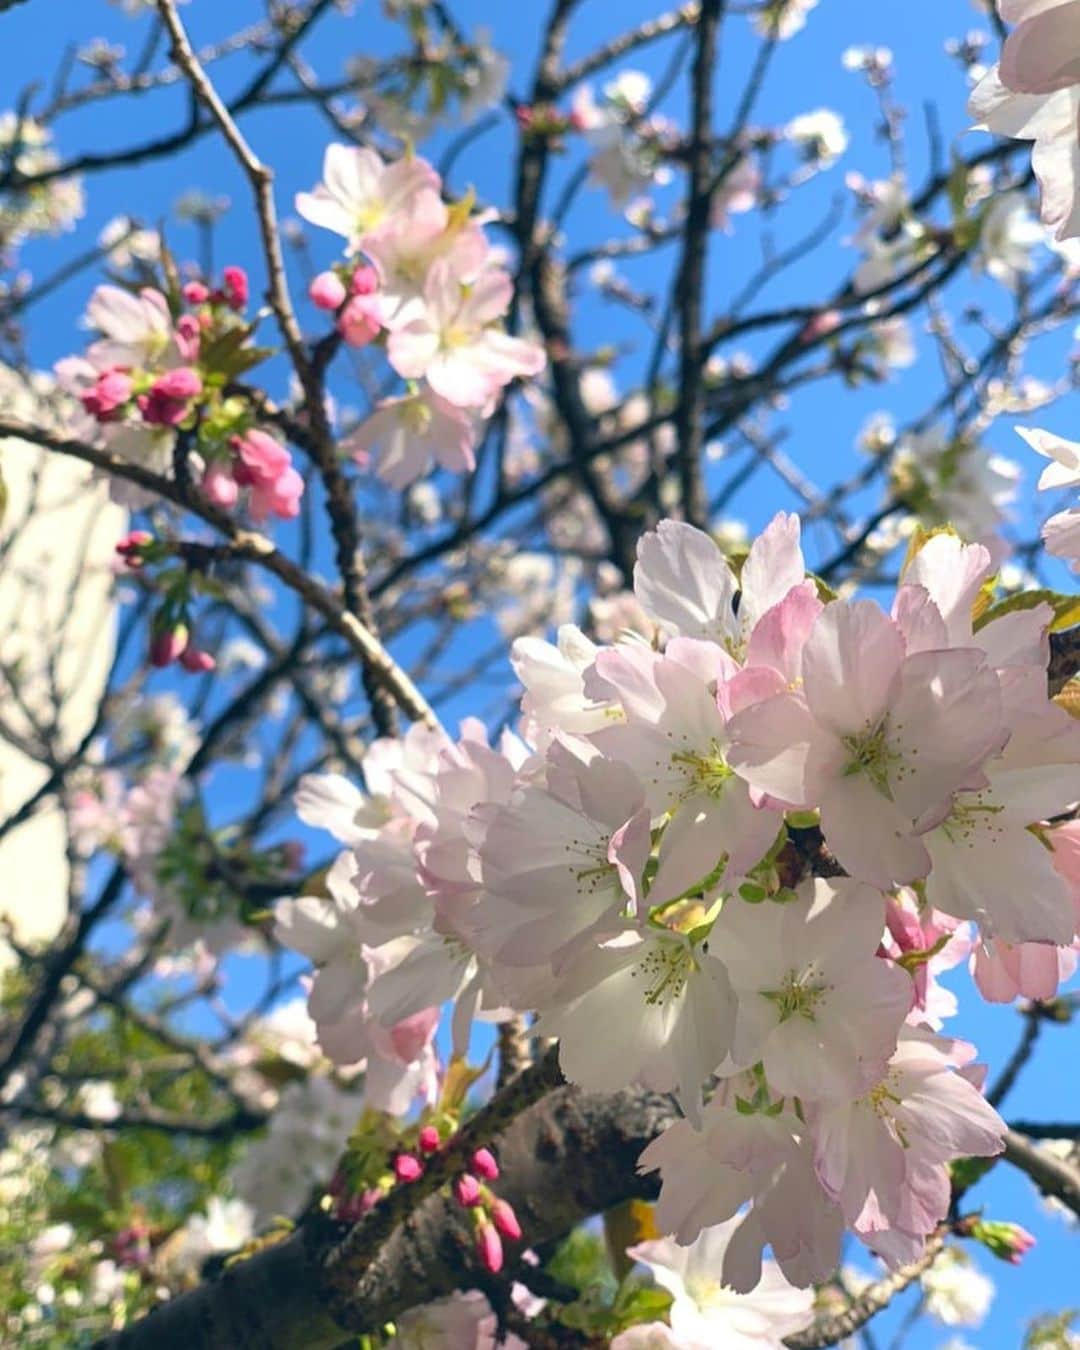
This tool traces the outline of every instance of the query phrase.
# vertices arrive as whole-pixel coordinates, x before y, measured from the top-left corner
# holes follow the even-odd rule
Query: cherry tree
[[[696,0],[675,8],[549,0],[519,16],[457,0],[266,0],[265,5],[104,0],[78,9],[74,42],[52,71],[41,47],[0,121],[0,1222],[0,1340],[18,1346],[172,1350],[815,1347],[936,1342],[933,1327],[977,1327],[1023,1266],[1043,1271],[1023,1335],[1031,1348],[1078,1343],[1040,1236],[1080,1218],[1080,1126],[1065,1067],[1023,1119],[1011,1105],[1043,1063],[1068,1066],[1080,924],[1080,444],[1066,434],[1079,363],[1070,341],[1080,303],[1080,2],[1007,0],[944,7],[919,36],[942,68],[934,80],[885,46],[823,41],[845,0]],[[17,43],[36,31],[45,0],[0,0]],[[989,1007],[1015,1023],[1010,1050],[968,1038]],[[230,187],[155,198],[180,172]]]

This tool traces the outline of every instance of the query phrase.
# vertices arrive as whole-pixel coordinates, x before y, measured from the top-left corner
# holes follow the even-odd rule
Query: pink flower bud
[[[422,1152],[429,1154],[435,1153],[439,1149],[441,1141],[439,1131],[435,1126],[428,1125],[421,1128],[418,1138],[419,1146]]]
[[[132,392],[132,382],[130,376],[119,367],[100,373],[94,386],[79,397],[85,410],[98,421],[107,421],[130,400]]]
[[[478,1179],[470,1173],[465,1173],[455,1179],[453,1186],[454,1197],[461,1206],[467,1208],[477,1205],[481,1197],[481,1188]]]
[[[191,314],[180,315],[175,326],[175,337],[177,348],[185,361],[192,362],[198,360],[202,331],[202,326],[198,317]]]
[[[179,658],[187,647],[189,636],[187,626],[181,623],[171,629],[160,632],[152,639],[150,650],[150,660],[153,665],[159,668],[167,667]]]
[[[236,505],[239,495],[239,486],[235,478],[225,465],[212,463],[206,468],[201,483],[202,491],[213,504],[224,509],[229,509]]]
[[[374,296],[358,295],[352,297],[341,311],[337,321],[337,329],[345,343],[349,346],[359,348],[367,345],[377,337],[382,328],[378,302]]]
[[[516,1241],[520,1240],[522,1236],[522,1231],[515,1212],[512,1207],[506,1200],[496,1198],[489,1207],[492,1220],[501,1235],[509,1240]]]
[[[328,270],[317,275],[310,284],[308,294],[312,302],[317,308],[328,311],[337,311],[348,297],[344,283],[336,273]]]
[[[419,1179],[422,1175],[424,1170],[422,1162],[414,1156],[409,1154],[398,1154],[393,1161],[393,1170],[398,1181],[404,1183],[410,1183]]]
[[[207,286],[201,281],[192,280],[183,285],[182,294],[185,302],[194,306],[203,305],[209,298],[210,292]]]
[[[503,1263],[503,1249],[501,1240],[498,1232],[492,1224],[485,1222],[478,1228],[476,1240],[478,1256],[484,1267],[492,1274],[496,1274],[501,1270]]]
[[[472,1157],[470,1166],[472,1171],[485,1180],[490,1181],[496,1180],[500,1174],[497,1162],[491,1152],[484,1146],[475,1151]]]
[[[192,398],[202,392],[203,385],[198,373],[190,367],[182,366],[169,371],[159,377],[152,386],[151,393],[159,397],[179,400]]]
[[[197,674],[208,673],[216,668],[216,661],[212,654],[189,644],[180,656],[179,663],[189,673]]]
[[[226,301],[234,310],[243,310],[248,303],[249,295],[249,281],[245,270],[238,266],[228,266],[223,269],[223,282]]]
[[[120,539],[115,546],[116,553],[124,557],[129,557],[140,552],[144,547],[152,542],[153,536],[150,532],[143,530],[133,530]]]
[[[179,367],[164,374],[155,381],[148,394],[139,396],[137,402],[145,421],[152,425],[175,426],[184,420],[189,410],[189,400],[202,392],[202,382],[197,373],[189,367]]]
[[[354,271],[350,279],[349,293],[354,296],[361,296],[374,294],[379,288],[379,275],[372,266],[365,264],[359,264]]]

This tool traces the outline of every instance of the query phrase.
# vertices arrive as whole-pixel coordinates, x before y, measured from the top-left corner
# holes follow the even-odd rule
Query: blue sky
[[[822,0],[802,35],[779,52],[755,120],[778,125],[800,112],[827,105],[844,115],[853,143],[842,164],[821,175],[768,223],[779,247],[805,235],[843,190],[844,166],[881,178],[890,170],[886,148],[875,139],[876,105],[863,80],[842,70],[839,54],[851,44],[887,45],[895,55],[898,97],[909,107],[909,170],[919,183],[928,164],[924,104],[936,105],[946,148],[966,127],[964,78],[942,45],[980,22],[969,0],[869,3],[865,0]],[[197,255],[192,228],[169,220],[174,202],[190,188],[233,199],[219,232],[216,262],[252,262],[252,218],[247,190],[228,154],[216,141],[206,139],[179,155],[88,179],[87,214],[77,234],[25,248],[20,262],[40,278],[88,246],[107,219],[126,211],[154,224],[166,220],[171,246],[181,257]],[[1068,1300],[1076,1258],[1063,1221],[1046,1215],[1027,1181],[1002,1164],[973,1197],[994,1217],[1017,1219],[1037,1234],[1040,1244],[1017,1271],[977,1257],[999,1283],[991,1320],[966,1340],[987,1350],[1016,1347],[1025,1317]],[[854,437],[870,412],[887,409],[900,422],[919,412],[940,389],[936,357],[925,346],[917,366],[890,384],[856,391],[825,383],[800,393],[785,418],[785,452],[826,486],[860,462]],[[66,42],[99,35],[137,52],[147,20],[131,21],[102,0],[53,0],[16,8],[1,19],[0,82],[11,105],[28,79],[48,80]],[[186,115],[185,97],[177,90],[140,99],[111,101],[59,121],[56,138],[64,156],[124,146],[178,127]],[[261,111],[244,119],[243,129],[276,169],[279,208],[289,215],[292,195],[317,181],[329,128],[315,111],[293,107]],[[1076,1119],[1080,1110],[1076,1029],[1046,1030],[1045,1047],[1008,1102],[1012,1118]],[[485,24],[513,62],[512,91],[524,95],[544,3],[494,4],[489,0],[455,0],[452,7],[463,29]],[[390,50],[391,32],[374,0],[362,0],[352,20],[329,19],[302,50],[318,71],[336,78],[345,55],[377,55]],[[760,259],[761,220],[755,215],[737,218],[734,236],[715,236],[710,250],[709,307],[717,313]],[[93,280],[88,274],[39,305],[32,324],[31,355],[42,366],[80,346],[76,321]],[[450,179],[455,191],[473,185],[482,200],[504,203],[513,168],[510,137],[505,125],[486,134],[459,162]],[[851,212],[835,240],[763,296],[764,305],[814,301],[828,294],[850,269],[854,254],[838,242],[850,232]],[[995,1070],[1000,1066],[1022,1029],[1014,1010],[983,1006],[960,974],[963,1011],[949,1029],[974,1039]],[[625,388],[640,369],[649,334],[606,303],[585,299],[576,341],[584,350],[618,338],[631,348],[616,373]],[[589,0],[571,31],[568,60],[582,55],[613,32],[659,12],[658,0]],[[727,24],[716,90],[720,125],[730,120],[752,50],[744,20]],[[193,1],[183,12],[198,43],[260,17],[256,0]],[[752,480],[731,509],[753,529],[796,500],[764,473]],[[606,238],[613,229],[603,193],[590,187],[580,194],[565,226],[576,245]],[[1046,342],[1031,372],[1054,377],[1069,343],[1067,333]],[[956,296],[1005,312],[993,283],[964,281]],[[246,56],[214,69],[226,94],[242,86],[252,67]],[[1023,461],[1023,449],[1004,419],[989,433],[988,444]],[[670,41],[628,64],[658,75],[674,50]],[[915,1350],[944,1345],[950,1333],[927,1324],[906,1342]],[[340,256],[334,236],[313,234],[310,247],[319,266]],[[637,285],[653,284],[672,259],[665,257],[625,273]],[[1068,435],[1074,405],[1067,400],[1046,415],[1045,424]],[[902,1308],[874,1323],[878,1346],[887,1346]],[[682,118],[686,91],[681,85],[662,108],[671,117]],[[1018,514],[1017,534],[1030,538],[1036,518],[1030,503]],[[578,162],[572,154],[555,169],[554,194]],[[226,775],[210,793],[210,805],[223,805],[229,781]],[[437,160],[446,140],[438,136],[420,148]],[[448,709],[453,717],[475,710],[463,696]],[[770,347],[767,337],[745,348],[758,357]],[[314,327],[316,315],[300,301],[301,321]],[[1030,488],[1038,466],[1024,464]],[[830,546],[810,535],[810,551]],[[236,969],[238,993],[249,978]]]

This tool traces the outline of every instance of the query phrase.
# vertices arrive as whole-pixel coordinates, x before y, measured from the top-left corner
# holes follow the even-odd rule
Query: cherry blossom
[[[855,876],[884,888],[927,875],[932,862],[915,822],[947,807],[951,796],[1003,742],[999,682],[980,651],[962,648],[908,652],[901,630],[872,601],[836,602],[827,606],[816,621],[803,653],[803,691],[778,694],[735,715],[730,730],[729,763],[754,787],[794,806],[821,809],[823,830],[835,855]]]
[[[377,474],[388,486],[400,490],[425,475],[434,463],[450,472],[461,473],[474,469],[478,422],[474,413],[442,398],[431,389],[384,402],[344,440],[343,446],[362,467],[373,450],[377,452]]]
[[[828,881],[819,878],[802,888],[795,901],[752,905],[734,897],[726,902],[710,942],[722,957],[738,1001],[731,1058],[742,1067],[761,1062],[770,1087],[778,1094],[812,1098],[850,1097],[879,1077],[895,1047],[897,1035],[912,1003],[912,984],[905,972],[876,956],[885,923],[883,897],[869,887],[842,879]]]
[[[399,374],[408,379],[426,378],[434,392],[458,408],[484,408],[503,387],[516,377],[535,375],[544,367],[544,352],[534,344],[508,335],[492,325],[509,307],[512,290],[509,274],[492,268],[467,289],[446,261],[440,259],[431,266],[424,289],[422,313],[390,332],[388,358]]]
[[[373,149],[332,143],[325,152],[322,181],[312,192],[297,194],[296,209],[307,221],[342,235],[348,241],[350,255],[358,250],[366,237],[386,228],[393,228],[402,210],[419,207],[437,217],[441,209],[438,174],[422,159],[410,155],[387,165]]]
[[[738,1222],[730,1222],[704,1229],[692,1245],[682,1248],[670,1239],[649,1240],[628,1249],[627,1254],[646,1266],[658,1284],[674,1296],[670,1316],[671,1344],[679,1350],[709,1350],[720,1343],[734,1350],[770,1347],[779,1350],[783,1337],[807,1326],[813,1318],[813,1295],[790,1285],[774,1262],[764,1262],[761,1282],[748,1293],[738,1294],[725,1287],[721,1275],[726,1251]]]
[[[809,1120],[815,1144],[815,1169],[827,1193],[842,1207],[846,1221],[874,1247],[876,1233],[905,1234],[917,1241],[928,1235],[948,1211],[951,1189],[946,1164],[959,1157],[996,1155],[1004,1146],[1004,1123],[965,1076],[954,1071],[971,1063],[975,1048],[912,1029],[904,1032],[886,1073],[867,1093],[852,1100],[818,1104]]]
[[[641,1153],[639,1171],[661,1171],[662,1187],[656,1211],[658,1225],[685,1245],[694,1241],[704,1229],[731,1219],[749,1202],[728,1240],[720,1271],[720,1279],[738,1293],[748,1294],[762,1281],[762,1248],[769,1243],[785,1279],[800,1288],[824,1279],[836,1267],[843,1224],[841,1213],[820,1188],[803,1124],[792,1112],[772,1107],[763,1111],[739,1109],[735,1081],[726,1093],[718,1092],[705,1108],[700,1133],[687,1121],[676,1122]]]

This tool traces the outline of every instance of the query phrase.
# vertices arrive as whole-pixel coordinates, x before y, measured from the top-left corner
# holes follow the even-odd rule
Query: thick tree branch
[[[342,1261],[327,1262],[338,1230],[325,1220],[314,1219],[282,1243],[236,1263],[194,1291],[170,1302],[133,1326],[99,1341],[97,1350],[331,1350],[343,1343],[347,1331],[376,1330],[411,1306],[475,1284],[483,1278],[473,1265],[468,1229],[462,1225],[460,1208],[441,1194],[430,1194],[416,1203],[366,1255],[364,1265],[338,1290]],[[676,1110],[667,1097],[633,1091],[597,1098],[567,1086],[556,1090],[514,1120],[496,1142],[502,1173],[497,1190],[517,1211],[530,1246],[558,1238],[582,1219],[631,1196],[652,1197],[656,1191],[656,1177],[638,1177],[635,1166],[642,1147],[675,1118]],[[369,1238],[353,1244],[368,1248]]]

